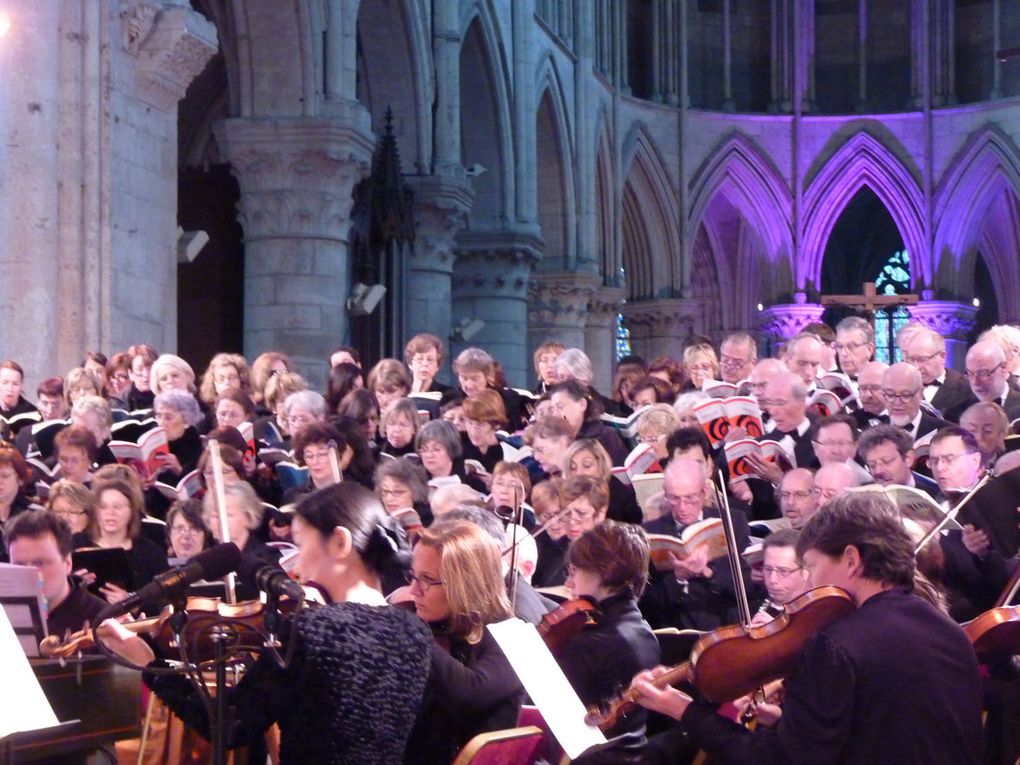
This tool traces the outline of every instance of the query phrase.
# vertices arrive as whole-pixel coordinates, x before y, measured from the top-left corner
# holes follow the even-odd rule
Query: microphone
[[[242,560],[238,573],[242,582],[276,598],[286,596],[294,600],[304,599],[305,595],[303,587],[289,576],[282,568],[274,564],[266,564],[264,560],[253,557],[247,557]]]
[[[127,613],[145,604],[165,600],[187,589],[191,584],[204,579],[220,579],[235,570],[241,561],[241,553],[236,544],[227,543],[218,545],[202,552],[192,558],[188,563],[157,575],[152,581],[129,595],[126,599],[107,608],[98,622]]]

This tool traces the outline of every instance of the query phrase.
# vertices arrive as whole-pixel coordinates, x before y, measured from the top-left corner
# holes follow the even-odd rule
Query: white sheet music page
[[[503,651],[512,667],[560,745],[572,760],[592,746],[607,743],[601,730],[584,722],[585,708],[533,625],[515,618],[487,626]]]
[[[0,738],[15,732],[34,730],[58,725],[58,721],[29,663],[4,609],[0,608],[0,665],[3,669],[3,691],[0,695]]]

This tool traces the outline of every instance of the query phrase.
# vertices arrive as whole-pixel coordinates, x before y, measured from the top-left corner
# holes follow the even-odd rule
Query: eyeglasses
[[[885,399],[892,401],[906,402],[915,398],[921,390],[918,388],[908,392],[902,391],[894,391],[890,389],[883,389],[882,393]]]
[[[943,464],[949,467],[953,465],[957,459],[966,456],[970,456],[972,453],[964,453],[960,454],[930,455],[928,457],[929,467],[936,467],[941,464]]]
[[[83,510],[65,509],[61,510],[53,511],[60,515],[74,516],[78,516],[87,515],[87,511]]]
[[[883,386],[879,385],[867,384],[859,384],[858,388],[860,393],[881,393],[883,390]]]
[[[381,496],[397,498],[411,493],[410,488],[405,487],[394,489],[390,489],[380,488],[379,492]]]
[[[523,484],[518,480],[504,480],[494,479],[492,483],[492,488],[506,489],[509,490],[523,490]]]
[[[726,355],[720,355],[720,365],[727,367],[738,367],[749,363],[749,359],[738,358]]]
[[[439,580],[435,580],[426,576],[417,576],[412,572],[408,572],[405,578],[408,585],[412,585],[417,584],[423,594],[427,593],[432,586],[441,586],[445,583]]]
[[[902,460],[903,456],[897,455],[887,457],[881,460],[869,461],[866,462],[868,470],[873,473],[877,468],[887,468],[891,466],[895,463]]]
[[[429,445],[427,444],[422,446],[418,449],[418,453],[420,456],[431,455],[446,454],[447,450],[441,445]]]
[[[987,370],[973,370],[967,369],[965,373],[968,379],[972,379],[987,380],[993,376],[998,370],[1004,366],[1004,362],[1001,362],[992,368]]]
[[[666,434],[659,434],[661,435],[647,436],[640,435],[636,438],[638,442],[644,444],[654,444],[658,443],[662,441],[666,438]]]
[[[864,342],[848,343],[844,344],[836,342],[838,343],[834,343],[834,347],[837,352],[842,352],[853,351],[868,344]]]
[[[762,570],[765,577],[772,576],[774,575],[780,578],[786,578],[801,571],[803,567],[784,567],[764,566]]]
[[[937,351],[927,355],[918,355],[904,356],[904,361],[912,365],[917,365],[929,362],[937,356],[943,353],[943,351]]]
[[[680,496],[665,494],[663,500],[668,504],[672,506],[679,505],[696,506],[704,504],[704,496],[701,492],[696,494],[692,494]]]
[[[812,490],[812,496],[818,499],[820,498],[825,500],[826,502],[834,498],[840,494],[840,490],[830,489],[822,489],[816,488]]]
[[[790,501],[797,500],[804,501],[812,497],[813,493],[812,491],[779,491],[779,497],[781,501]]]
[[[197,536],[201,533],[199,529],[185,525],[175,525],[170,527],[170,533],[185,536]]]

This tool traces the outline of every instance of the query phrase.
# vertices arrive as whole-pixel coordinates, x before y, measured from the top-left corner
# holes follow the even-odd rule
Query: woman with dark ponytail
[[[299,611],[290,626],[289,639],[298,640],[291,665],[282,670],[271,656],[262,655],[232,692],[228,703],[235,709],[235,725],[228,730],[228,746],[235,747],[261,739],[266,728],[278,721],[281,731],[281,763],[386,764],[401,762],[429,674],[432,636],[426,624],[408,610],[386,605],[383,594],[387,582],[402,580],[409,558],[401,534],[372,493],[353,482],[344,482],[313,492],[298,502],[293,523],[294,540],[299,549],[297,568],[301,582],[316,584],[333,603]],[[145,674],[146,683],[190,726],[209,736],[208,718],[191,684],[179,676]]]

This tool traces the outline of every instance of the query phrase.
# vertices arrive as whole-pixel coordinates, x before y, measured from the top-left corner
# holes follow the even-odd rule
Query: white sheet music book
[[[12,733],[56,726],[59,722],[27,660],[25,653],[4,610],[0,607],[0,664],[3,668],[4,689],[0,696],[0,738]]]
[[[514,618],[487,626],[500,646],[524,687],[542,714],[551,731],[568,756],[573,760],[589,748],[607,741],[601,730],[584,722],[585,708],[534,626],[518,619]]]

